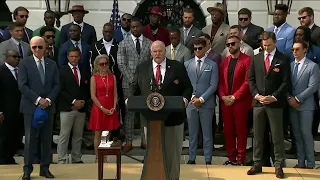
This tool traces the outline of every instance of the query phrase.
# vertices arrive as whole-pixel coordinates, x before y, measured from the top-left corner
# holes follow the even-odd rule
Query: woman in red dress
[[[91,98],[93,101],[90,119],[89,126],[89,130],[95,131],[94,144],[94,149],[97,158],[98,152],[97,154],[98,147],[101,141],[102,131],[107,131],[116,130],[120,125],[116,109],[117,101],[118,97],[117,92],[116,80],[115,75],[112,74],[109,69],[109,59],[107,55],[100,55],[95,58],[94,65],[93,75],[91,78],[90,88],[91,94]]]

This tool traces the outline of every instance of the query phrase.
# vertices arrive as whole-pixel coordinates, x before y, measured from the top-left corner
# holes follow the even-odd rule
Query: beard
[[[229,51],[230,54],[235,54],[241,49],[236,49],[230,48]]]
[[[277,27],[279,27],[287,21],[284,20],[280,20],[277,22],[272,23]]]

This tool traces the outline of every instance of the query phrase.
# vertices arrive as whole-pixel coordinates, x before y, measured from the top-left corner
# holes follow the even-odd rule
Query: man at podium
[[[151,54],[153,58],[151,61],[145,61],[138,65],[131,88],[131,92],[133,96],[147,96],[151,93],[153,89],[157,89],[158,92],[164,96],[182,96],[186,107],[188,105],[188,101],[191,97],[193,89],[191,83],[184,65],[177,61],[175,61],[165,58],[166,51],[164,43],[160,41],[154,41],[151,46]],[[184,120],[186,115],[185,112],[171,113],[165,121],[164,137],[165,155],[165,160],[170,180],[175,180],[179,179],[180,173],[180,160],[182,148],[184,124]],[[146,131],[144,135],[147,135]]]

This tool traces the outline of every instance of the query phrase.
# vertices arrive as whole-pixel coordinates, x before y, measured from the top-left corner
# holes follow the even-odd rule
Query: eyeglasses
[[[305,19],[309,16],[301,16],[303,17],[298,17],[299,22],[300,21]]]
[[[44,37],[48,38],[46,39],[51,39],[49,38],[55,39],[55,35],[48,35]]]
[[[30,17],[27,15],[19,15],[20,18],[24,18],[28,19]]]
[[[291,49],[293,53],[294,52],[301,50],[298,48],[293,48]]]
[[[42,48],[43,50],[43,46],[32,46],[31,48],[34,50],[38,48],[39,49],[41,50]]]
[[[123,18],[122,17],[122,21],[131,22],[131,19]]]
[[[239,18],[239,21],[248,21],[250,19],[248,18]]]
[[[194,51],[201,51],[203,48],[204,47],[194,47]]]
[[[232,42],[230,43],[226,43],[226,45],[228,48],[231,44],[231,46],[236,46],[234,45],[238,42]]]
[[[106,63],[99,63],[99,66],[106,66],[110,63],[104,62]]]
[[[18,59],[20,59],[22,57],[18,55],[11,55],[11,57]]]

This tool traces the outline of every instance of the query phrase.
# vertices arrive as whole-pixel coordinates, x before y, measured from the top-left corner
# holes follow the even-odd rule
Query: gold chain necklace
[[[106,76],[102,76],[100,73],[100,75],[101,79],[105,87],[106,91],[106,97],[108,97],[108,76],[107,78],[108,73]],[[105,77],[106,77],[107,81],[106,79],[106,84],[105,81]]]

